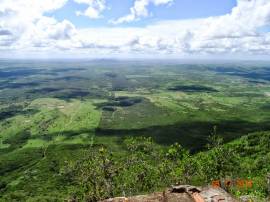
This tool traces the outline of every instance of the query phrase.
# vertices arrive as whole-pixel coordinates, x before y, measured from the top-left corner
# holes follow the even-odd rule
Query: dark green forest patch
[[[10,137],[9,137],[2,142],[5,144],[10,144],[9,149],[14,150],[18,148],[20,148],[24,145],[26,144],[27,140],[31,137],[31,133],[29,131],[25,130],[25,131],[18,132],[18,133]]]
[[[106,72],[104,75],[110,78],[116,78],[117,76],[117,74],[112,72]]]
[[[175,85],[177,86],[169,87],[168,90],[173,91],[191,92],[208,92],[206,93],[214,92],[218,92],[217,90],[211,87],[196,85]]]
[[[74,71],[78,71],[76,72],[80,71],[83,71],[88,69],[81,67],[71,67],[67,68],[63,67],[65,68],[60,68],[50,69],[49,71],[57,73],[64,73]]]
[[[195,151],[204,150],[206,145],[208,136],[212,132],[214,127],[217,126],[218,132],[224,139],[227,142],[234,140],[242,136],[252,132],[270,130],[270,122],[255,123],[244,121],[229,121],[224,120],[219,122],[205,122],[201,121],[180,122],[176,124],[164,126],[155,126],[139,129],[114,129],[98,128],[96,131],[96,135],[105,136],[111,136],[115,135],[120,137],[133,136],[139,136],[152,137],[156,143],[166,146],[175,143],[173,142],[178,142],[186,148]]]
[[[268,67],[260,67],[254,68],[251,70],[247,68],[243,68],[225,67],[217,67],[213,68],[210,68],[211,70],[216,72],[220,74],[226,74],[232,76],[237,76],[245,78],[251,79],[254,81],[255,79],[260,80],[265,80],[269,81],[270,79],[270,68]]]
[[[8,82],[3,82],[5,83],[0,83],[0,88],[1,90],[6,89],[16,89],[27,88],[31,88],[36,87],[40,85],[40,82],[26,82],[22,83]]]
[[[261,106],[261,109],[264,110],[269,110],[270,112],[270,104],[265,104]]]
[[[63,100],[67,100],[75,98],[81,98],[86,97],[92,94],[89,91],[77,89],[78,90],[70,90],[58,92],[57,95],[53,96],[56,98],[63,99]]]
[[[24,106],[18,105],[11,105],[8,107],[0,109],[0,121],[5,119],[10,118],[17,115],[32,115],[38,112],[38,110],[36,109],[24,109]]]
[[[28,76],[35,75],[42,73],[45,70],[43,69],[38,69],[24,68],[26,69],[20,68],[16,68],[18,69],[12,68],[14,69],[8,69],[0,70],[0,78],[15,78]]]
[[[104,103],[97,104],[97,107],[101,108],[107,111],[115,111],[110,108],[119,107],[129,107],[137,104],[142,102],[144,98],[136,97],[131,97],[124,96],[120,97],[113,98],[109,101]]]

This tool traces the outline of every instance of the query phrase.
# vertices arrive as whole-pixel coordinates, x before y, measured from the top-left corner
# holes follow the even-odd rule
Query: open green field
[[[258,63],[254,62],[185,64],[179,62],[129,61],[49,61],[8,61],[2,60],[0,64],[0,201],[2,196],[4,202],[8,197],[14,201],[20,201],[26,199],[30,201],[51,201],[53,196],[55,200],[67,198],[72,186],[68,184],[63,184],[61,176],[57,174],[67,161],[78,159],[93,145],[103,145],[120,154],[126,152],[123,146],[123,140],[129,136],[139,136],[152,137],[158,147],[165,148],[173,143],[178,142],[193,154],[206,150],[207,139],[216,125],[218,134],[222,136],[225,142],[231,142],[238,143],[240,137],[252,133],[270,130],[270,63]]]

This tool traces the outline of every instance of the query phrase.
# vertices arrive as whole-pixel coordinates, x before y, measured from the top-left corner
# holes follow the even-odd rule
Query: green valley
[[[249,194],[262,199],[268,197],[266,177],[270,170],[270,121],[270,62],[214,62],[204,61],[200,63],[173,61],[162,61],[74,60],[60,61],[0,60],[0,201],[62,201],[75,198],[79,201],[94,201],[124,194],[131,195],[156,191],[175,183],[188,183],[198,185],[206,185],[217,179],[234,178],[249,179],[253,181],[253,187],[245,189],[232,188],[228,191],[237,197]],[[107,166],[107,173],[103,173],[101,166]],[[94,179],[95,184],[89,179]],[[105,185],[110,187],[105,189]]]

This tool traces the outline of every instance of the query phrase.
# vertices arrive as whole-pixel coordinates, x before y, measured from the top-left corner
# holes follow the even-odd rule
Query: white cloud
[[[6,29],[2,29],[0,25],[0,36],[3,36],[12,35],[11,31],[10,31]]]
[[[269,54],[270,44],[270,33],[262,33],[258,31],[259,27],[270,25],[270,0],[238,0],[236,7],[232,9],[231,13],[222,16],[191,20],[185,20],[163,21],[141,28],[113,28],[91,29],[84,31],[91,35],[92,44],[97,44],[93,48],[102,43],[104,47],[113,47],[119,51],[128,51],[130,54],[139,52],[147,54],[172,54],[185,56],[192,54],[232,54],[236,53],[249,54]],[[146,16],[150,13],[145,9],[147,4],[142,4],[136,8],[136,13],[141,16]]]
[[[10,17],[8,18],[16,17],[16,20],[22,20],[33,21],[36,19],[41,17],[44,13],[56,10],[62,7],[68,1],[66,0],[15,0],[0,0],[0,13],[1,13],[0,17]]]
[[[143,17],[147,17],[149,16],[149,12],[147,7],[152,3],[153,4],[156,6],[163,5],[171,4],[174,0],[135,0],[134,4],[132,8],[130,8],[130,14],[127,15],[111,21],[114,24],[118,24],[131,22],[137,20],[138,20]]]
[[[46,17],[44,14],[60,8],[66,3],[66,0],[45,0],[34,0],[0,0],[0,52],[2,55],[12,51],[17,51],[17,53],[26,53],[33,54],[38,53],[51,54],[56,52],[60,55],[68,54],[73,57],[76,55],[83,57],[122,56],[128,55],[134,57],[138,55],[156,57],[160,55],[178,57],[184,57],[192,55],[207,55],[228,54],[232,56],[237,54],[248,55],[270,55],[270,33],[258,31],[261,26],[270,26],[270,0],[237,0],[237,6],[229,13],[222,16],[188,20],[178,20],[162,21],[143,27],[106,27],[77,29],[72,23],[67,20],[59,21],[51,17]],[[150,15],[147,9],[148,4],[142,4],[136,7],[136,18]],[[168,0],[150,1],[156,5],[167,4]],[[90,4],[90,0],[76,0],[77,2]]]
[[[62,21],[63,22],[58,22],[54,19],[52,18],[48,18],[44,17],[36,23],[36,26],[37,30],[45,34],[46,34],[46,38],[50,39],[59,40],[64,40],[71,39],[73,35],[77,34],[76,33],[76,30],[73,24],[70,22],[66,20]]]
[[[86,16],[92,19],[96,19],[102,17],[101,14],[106,8],[106,4],[105,0],[73,0],[77,3],[82,4],[87,4],[88,6],[88,8],[82,12],[83,11],[77,11],[76,14],[77,15],[79,16],[82,15]]]
[[[70,39],[72,35],[76,32],[75,28],[69,21],[65,20],[59,22],[53,18],[44,16],[44,14],[57,10],[64,6],[67,0],[34,0],[36,1],[28,0],[0,0],[0,34],[0,46],[9,46],[9,48],[25,50],[32,47],[43,47],[47,46],[47,49],[52,44],[51,40],[65,40]]]

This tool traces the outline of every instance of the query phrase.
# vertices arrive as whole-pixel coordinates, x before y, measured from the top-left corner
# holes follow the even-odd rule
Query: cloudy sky
[[[0,0],[0,58],[39,58],[129,58],[213,58],[270,59],[270,0]]]

